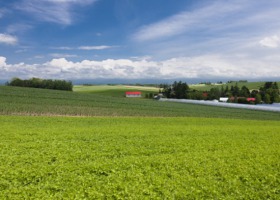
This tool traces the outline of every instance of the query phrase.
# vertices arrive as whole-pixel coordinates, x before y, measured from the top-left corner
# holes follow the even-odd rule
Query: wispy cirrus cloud
[[[196,41],[197,39],[216,38],[228,36],[228,39],[238,37],[242,39],[248,38],[270,34],[271,35],[279,33],[280,20],[275,20],[280,17],[279,11],[280,1],[273,0],[268,3],[264,0],[255,1],[247,0],[242,0],[222,1],[218,0],[216,1],[210,1],[205,4],[191,10],[183,11],[161,20],[141,27],[132,34],[131,38],[136,41],[141,42],[151,42],[163,40],[168,40],[166,41],[174,40],[181,36],[192,39],[192,41]]]
[[[72,47],[62,46],[60,47],[50,47],[50,49],[63,50],[71,50],[76,49]]]
[[[115,46],[110,46],[102,45],[100,46],[82,46],[78,47],[78,49],[83,50],[101,50],[113,48]]]
[[[117,46],[102,45],[98,45],[100,46],[87,46],[71,47],[64,46],[58,47],[51,47],[51,49],[64,50],[103,50],[113,48]]]
[[[249,55],[249,57],[235,58],[238,59],[248,59],[248,63],[261,57],[267,57],[272,53],[279,54],[280,50],[280,21],[276,19],[280,18],[279,5],[280,7],[280,1],[274,0],[268,2],[265,0],[252,1],[254,0],[235,0],[229,1],[217,0],[215,1],[203,1],[204,5],[199,5],[189,10],[182,11],[161,20],[140,27],[129,37],[137,45],[143,54],[148,54],[158,59],[163,59],[175,57],[187,57],[185,56],[196,57],[211,54],[219,55],[222,57],[234,57],[237,55]],[[273,64],[271,60],[267,60],[267,65]],[[276,63],[273,63],[274,66],[280,66]]]
[[[1,43],[4,44],[13,45],[17,44],[18,40],[17,37],[7,34],[4,34],[0,33],[0,45]]]
[[[155,40],[169,37],[179,35],[186,32],[194,29],[209,28],[214,24],[206,22],[213,22],[213,20],[230,15],[230,14],[235,13],[244,9],[242,4],[235,3],[230,6],[226,3],[222,3],[218,1],[191,11],[185,11],[181,12],[162,20],[142,27],[133,35],[133,39],[140,41]]]
[[[33,0],[22,0],[16,7],[17,9],[27,13],[32,16],[39,20],[65,25],[71,25],[73,22],[73,14],[75,14],[74,10],[75,6],[84,6],[89,5],[97,1],[98,0],[84,0],[80,1],[76,0],[39,0],[41,1]]]
[[[4,10],[0,9],[0,17],[1,19],[4,15]]]
[[[27,24],[23,24],[17,23],[18,24],[13,24],[9,25],[6,29],[6,32],[11,34],[18,33],[23,33],[33,28],[31,25]]]
[[[57,53],[53,53],[49,55],[55,58],[68,58],[79,57],[77,55],[73,54],[63,54]]]

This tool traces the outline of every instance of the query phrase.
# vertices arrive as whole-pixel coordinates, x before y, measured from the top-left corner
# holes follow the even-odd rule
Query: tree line
[[[276,82],[265,82],[264,86],[259,88],[259,90],[254,90],[250,91],[245,85],[240,88],[237,84],[234,86],[230,86],[226,85],[226,87],[222,86],[221,88],[217,87],[211,88],[210,91],[203,91],[193,90],[189,87],[187,83],[181,81],[177,82],[175,81],[172,85],[164,84],[160,85],[162,89],[161,91],[166,98],[186,99],[203,100],[213,100],[217,99],[218,100],[222,97],[228,97],[229,102],[242,103],[246,104],[247,103],[253,103],[248,101],[247,102],[247,98],[255,98],[254,103],[258,104],[263,102],[269,104],[269,103],[280,102],[279,94],[279,88]]]
[[[34,78],[23,80],[19,78],[13,78],[11,81],[6,83],[6,85],[11,86],[25,87],[40,88],[47,89],[60,90],[73,91],[73,85],[71,81],[59,80],[46,79]]]

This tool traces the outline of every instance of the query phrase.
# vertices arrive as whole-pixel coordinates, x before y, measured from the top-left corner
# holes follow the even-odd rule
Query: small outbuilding
[[[161,93],[160,93],[154,96],[155,101],[156,100],[160,100],[158,99],[163,98],[163,94]]]
[[[218,100],[221,102],[228,102],[229,98],[227,97],[222,97]]]
[[[142,96],[141,92],[137,91],[131,91],[133,92],[130,91],[125,93],[126,97],[139,97],[137,98],[141,97],[142,97]]]

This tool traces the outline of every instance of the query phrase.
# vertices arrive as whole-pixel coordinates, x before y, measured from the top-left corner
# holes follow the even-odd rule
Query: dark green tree
[[[59,80],[46,80],[37,78],[33,78],[26,80],[22,80],[18,78],[14,78],[7,84],[10,86],[28,87],[39,88],[49,89],[62,90],[72,91],[73,90],[73,86],[71,81]]]
[[[208,99],[211,100],[215,100],[213,99],[219,100],[219,99],[221,96],[221,90],[220,92],[219,88],[215,87],[216,88],[211,88],[208,94]]]
[[[242,97],[249,97],[250,95],[250,91],[246,86],[242,86],[241,90],[239,91],[239,95]]]
[[[256,100],[255,101],[256,104],[260,104],[262,100],[261,95],[260,94],[256,94],[255,97]]]
[[[164,96],[166,96],[168,98],[174,98],[181,99],[188,98],[189,87],[187,83],[184,83],[180,81],[178,82],[175,81],[172,85],[168,86],[165,85],[162,92],[163,92]]]
[[[271,103],[270,96],[269,94],[265,94],[264,101],[264,103],[269,104]]]

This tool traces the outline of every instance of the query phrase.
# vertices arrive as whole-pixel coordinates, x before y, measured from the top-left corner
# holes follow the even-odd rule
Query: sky
[[[147,79],[154,80],[177,79],[226,80],[261,79],[280,80],[280,0],[274,0],[148,0],[8,0],[0,0],[0,80],[9,80],[15,76],[23,79],[35,77],[53,79],[81,80],[86,79],[119,79],[128,80]]]

